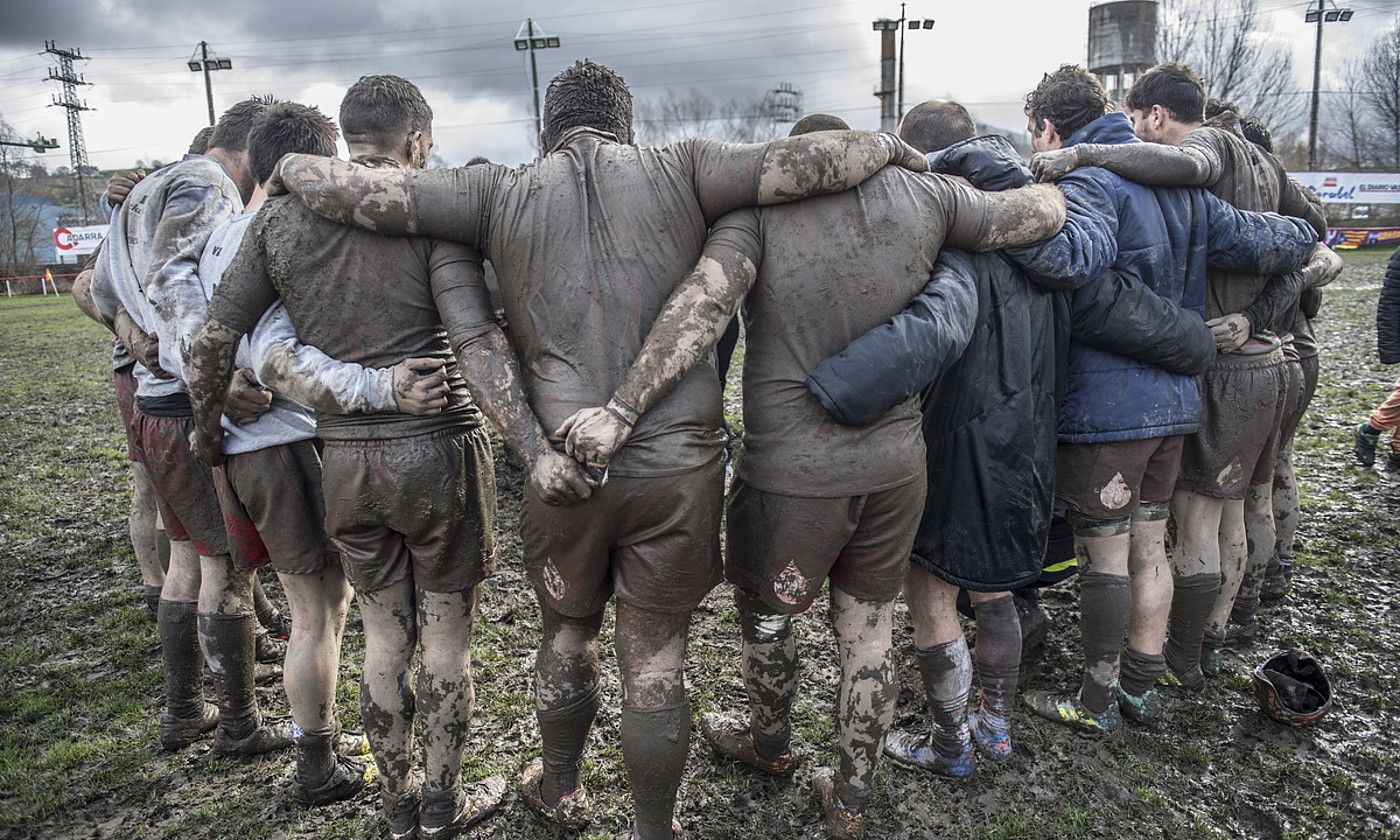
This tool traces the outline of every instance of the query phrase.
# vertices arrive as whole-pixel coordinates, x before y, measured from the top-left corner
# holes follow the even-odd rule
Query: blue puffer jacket
[[[1198,313],[1203,311],[1207,267],[1275,274],[1297,270],[1304,264],[1316,239],[1315,231],[1301,220],[1237,210],[1199,188],[1149,188],[1129,181],[1101,168],[1081,168],[1057,182],[1071,210],[1062,232],[1038,245],[1006,251],[1025,270],[1054,281],[1095,276],[1110,269],[1148,286],[1160,296]],[[1201,407],[1196,379],[1077,342],[1071,346],[1067,389],[1060,413],[1059,437],[1062,442],[1087,443],[1144,439],[1195,432]],[[1137,142],[1126,114],[1114,111],[1074,133],[1065,143],[1125,144]]]

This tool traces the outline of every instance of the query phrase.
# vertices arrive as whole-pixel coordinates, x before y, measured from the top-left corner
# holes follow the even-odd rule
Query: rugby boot
[[[421,840],[432,838],[444,839],[455,837],[494,814],[501,807],[506,789],[506,782],[501,776],[493,776],[473,784],[468,790],[458,785],[452,790],[439,793],[425,792],[419,813],[418,836]]]
[[[1011,736],[1009,724],[1009,715],[1001,715],[990,713],[984,708],[971,716],[971,731],[973,739],[983,756],[994,762],[1005,762],[1011,758],[1014,752],[1014,746]]]
[[[1362,423],[1353,429],[1353,439],[1354,443],[1353,452],[1357,464],[1364,467],[1373,467],[1375,461],[1380,432],[1376,430],[1367,423]]]
[[[309,735],[293,724],[293,739],[296,750],[296,767],[292,790],[294,799],[303,806],[319,806],[351,798],[362,791],[372,774],[366,765],[337,755],[334,751],[334,737],[327,735]]]
[[[220,720],[213,747],[215,753],[251,756],[288,748],[292,745],[291,723],[287,720],[264,722],[256,700],[254,688],[256,667],[253,639],[253,615],[199,615],[200,634],[209,655],[210,666],[219,683],[218,699]]]
[[[175,751],[188,746],[219,723],[219,714],[216,708],[205,702],[203,694],[203,665],[197,630],[197,604],[161,600],[158,607],[158,625],[164,669],[166,708],[160,716],[160,741],[164,750]]]
[[[339,755],[352,758],[367,756],[370,754],[370,745],[366,736],[362,733],[337,731],[334,741],[335,752]]]
[[[1260,599],[1262,603],[1276,603],[1285,600],[1289,593],[1294,561],[1292,557],[1279,554],[1275,556],[1266,571],[1266,576],[1261,588]]]
[[[956,755],[945,755],[927,734],[893,730],[886,737],[883,753],[896,762],[910,768],[923,770],[945,778],[960,781],[972,778],[976,771],[976,754],[971,739],[966,741]]]
[[[771,775],[781,777],[790,777],[800,764],[800,758],[788,749],[772,760],[766,759],[758,754],[749,726],[726,716],[716,713],[706,713],[701,716],[701,734],[717,754],[723,757],[749,766]]]
[[[1043,691],[1036,691],[1025,694],[1024,702],[1036,714],[1046,719],[1066,726],[1082,734],[1096,737],[1113,733],[1121,727],[1122,720],[1117,703],[1111,703],[1101,714],[1092,712],[1084,706],[1077,695],[1057,695]]]
[[[260,628],[254,635],[255,646],[255,658],[258,663],[272,664],[283,662],[287,649],[287,643],[274,638],[267,630]]]
[[[1385,467],[1387,471],[1400,471],[1400,452],[1393,451],[1387,456],[1386,467]]]
[[[1202,674],[1207,677],[1212,677],[1220,675],[1224,667],[1223,658],[1223,651],[1226,640],[1226,633],[1207,628],[1204,635],[1201,652],[1200,665]]]
[[[544,803],[541,791],[541,784],[543,777],[543,763],[541,759],[536,759],[524,767],[519,782],[519,789],[522,797],[529,807],[544,819],[565,830],[578,831],[588,826],[592,820],[591,807],[586,789],[581,784],[573,791],[564,795],[552,806]]]
[[[1205,680],[1199,668],[1193,673],[1184,675],[1179,673],[1169,665],[1168,670],[1156,680],[1159,687],[1178,689],[1189,694],[1199,694],[1205,690]]]
[[[1120,685],[1117,689],[1117,706],[1123,717],[1141,725],[1153,725],[1163,719],[1165,715],[1164,705],[1157,688],[1153,686],[1138,695],[1128,693]]]
[[[414,783],[409,791],[397,796],[381,789],[381,796],[386,820],[388,824],[387,837],[391,840],[417,840],[419,831],[419,818],[421,802],[421,788]]]
[[[850,809],[842,803],[836,790],[833,770],[825,768],[815,773],[812,780],[813,789],[817,793],[824,815],[824,823],[828,838],[835,840],[858,840],[863,837],[864,827],[864,813]]]
[[[671,828],[672,840],[682,840],[684,836],[682,827],[678,820],[673,818]],[[637,840],[635,830],[634,830],[615,835],[614,840]]]

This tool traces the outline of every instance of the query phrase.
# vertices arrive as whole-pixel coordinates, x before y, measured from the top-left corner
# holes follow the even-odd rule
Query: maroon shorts
[[[134,362],[112,372],[116,402],[127,441],[127,458],[132,461],[139,461],[136,433],[134,426],[135,400],[137,385],[134,375]]]
[[[786,496],[762,491],[736,479],[728,504],[726,578],[779,614],[800,613],[808,608],[829,577],[833,586],[862,601],[891,602],[901,590],[925,502],[928,478],[922,472],[916,480],[894,488],[860,496],[828,498]]]
[[[135,460],[144,465],[158,500],[158,506],[167,536],[171,541],[191,541],[198,556],[211,557],[229,555],[230,548],[211,468],[196,457],[190,448],[189,437],[194,425],[193,417],[166,417],[149,415],[137,410],[132,417],[137,451]]]
[[[357,591],[370,592],[390,586],[410,576],[416,589],[447,594],[472,587],[494,571],[496,502],[493,463],[489,437],[484,429],[454,427],[409,437],[377,440],[324,440],[322,463],[326,532],[340,550],[345,574]]]
[[[214,470],[215,485],[234,558],[247,570],[269,564],[278,574],[314,574],[329,564],[339,563],[339,553],[324,532],[325,511],[320,454],[315,440],[306,440],[228,456],[226,463]]]
[[[1257,355],[1221,354],[1199,379],[1203,406],[1201,422],[1197,433],[1188,437],[1183,451],[1178,485],[1183,489],[1205,496],[1234,500],[1243,500],[1248,486],[1271,483],[1288,390],[1289,371],[1281,349]]]
[[[1117,520],[1130,517],[1142,502],[1170,502],[1175,487],[1185,436],[1177,435],[1171,437],[1100,443],[1061,443],[1057,448],[1055,498],[1057,507],[1068,510],[1072,522]]]
[[[719,531],[723,502],[723,465],[718,455],[709,465],[678,475],[647,477],[613,477],[580,504],[555,506],[545,503],[527,486],[524,493],[521,529],[526,567],[539,598],[557,613],[578,618],[597,614],[615,592],[618,599],[638,608],[661,613],[691,612],[721,579]]]

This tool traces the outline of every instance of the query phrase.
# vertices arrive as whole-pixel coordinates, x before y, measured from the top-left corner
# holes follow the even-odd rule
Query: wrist
[[[615,396],[606,403],[605,409],[630,429],[635,427],[640,415],[638,411],[619,398]]]

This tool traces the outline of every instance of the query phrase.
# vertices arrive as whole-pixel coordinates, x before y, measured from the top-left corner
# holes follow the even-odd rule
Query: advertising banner
[[[1297,172],[1288,174],[1300,184],[1309,188],[1327,203],[1400,204],[1400,173],[1345,173],[1323,172]]]
[[[1332,248],[1346,250],[1372,246],[1400,247],[1400,227],[1386,227],[1384,228],[1351,228],[1329,229],[1326,244]]]
[[[71,226],[54,228],[53,235],[56,263],[75,262],[77,258],[90,254],[98,248],[108,232],[108,225],[91,225],[89,226]]]

